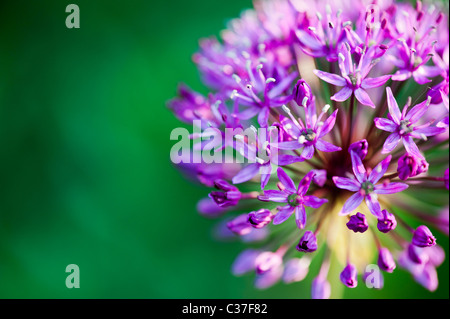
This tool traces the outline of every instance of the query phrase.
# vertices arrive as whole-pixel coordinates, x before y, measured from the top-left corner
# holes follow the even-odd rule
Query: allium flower
[[[218,238],[237,239],[254,246],[240,253],[230,269],[236,277],[253,272],[255,288],[266,289],[280,281],[301,286],[305,277],[312,276],[311,298],[329,299],[336,282],[350,288],[358,286],[358,273],[369,288],[383,289],[383,277],[368,266],[396,274],[397,266],[410,272],[413,280],[430,291],[438,289],[438,269],[443,263],[446,251],[437,244],[448,232],[448,144],[449,58],[448,13],[438,3],[430,5],[417,1],[415,7],[406,2],[351,0],[322,1],[304,0],[255,0],[255,10],[248,10],[228,24],[220,39],[210,38],[201,41],[199,52],[194,55],[194,61],[211,92],[205,96],[180,84],[177,97],[168,102],[168,106],[181,121],[193,125],[194,132],[187,135],[187,145],[172,151],[177,154],[191,148],[194,152],[181,156],[178,165],[186,175],[207,187],[216,187],[197,204],[200,213],[209,218],[223,218],[216,227]],[[201,161],[191,162],[200,151]],[[252,138],[244,133],[248,129],[256,135]],[[343,269],[339,276],[329,269]],[[214,155],[218,162],[206,161]],[[295,223],[287,220],[295,215]],[[397,147],[401,140],[404,147]]]

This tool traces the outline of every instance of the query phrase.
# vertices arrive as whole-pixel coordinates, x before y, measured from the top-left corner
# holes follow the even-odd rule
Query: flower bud
[[[298,80],[298,81],[294,87],[293,92],[293,98],[296,103],[300,106],[302,106],[304,102],[303,102],[306,97],[308,100],[307,104],[308,103],[312,101],[313,97],[310,86],[303,80],[301,79],[302,80]]]
[[[364,139],[362,140],[351,144],[348,150],[349,152],[353,151],[356,152],[359,157],[363,160],[366,156],[368,152],[368,143],[366,139]]]
[[[405,180],[411,177],[417,176],[417,175],[427,171],[429,166],[428,162],[422,157],[416,155],[414,154],[406,153],[399,158],[397,171],[401,180]]]
[[[348,264],[341,273],[340,275],[340,279],[343,284],[350,288],[355,288],[357,285],[357,271],[355,266],[351,264]]]
[[[316,250],[317,250],[317,240],[315,234],[311,231],[306,231],[305,233],[300,240],[298,245],[296,247],[297,250],[303,252],[312,252]]]
[[[242,214],[240,215],[229,222],[227,224],[228,229],[232,231],[234,233],[240,236],[241,236],[251,233],[249,232],[253,229],[251,224],[248,221],[248,214]]]
[[[235,187],[231,185],[227,182],[219,179],[214,181],[215,187],[222,191],[215,191],[211,192],[208,196],[220,207],[228,207],[237,205],[242,195],[240,191]]]
[[[252,227],[257,228],[262,228],[271,222],[273,218],[273,216],[269,210],[265,209],[261,209],[255,212],[250,212],[248,215],[248,221],[251,225]]]
[[[282,277],[284,282],[287,283],[297,282],[302,281],[306,277],[308,273],[311,260],[306,257],[301,258],[293,258],[287,261],[285,265],[284,272]]]
[[[378,261],[378,265],[382,270],[387,272],[392,273],[393,271],[396,267],[396,265],[391,253],[390,252],[387,248],[381,248],[379,251]]]
[[[356,233],[358,232],[363,233],[369,228],[368,223],[366,218],[364,214],[363,214],[359,212],[355,215],[351,216],[349,222],[346,224],[348,228],[349,229]]]
[[[325,279],[327,278],[322,278],[320,275],[314,279],[312,283],[311,290],[311,298],[314,299],[327,299],[330,297],[331,291],[331,287],[330,283]]]
[[[411,244],[408,247],[408,251],[407,249],[409,259],[413,262],[417,264],[425,264],[427,261],[428,263],[429,258],[428,254],[423,250],[425,249]]]
[[[262,253],[260,251],[252,249],[247,249],[238,255],[234,262],[232,266],[232,271],[233,275],[238,276],[242,275],[248,272],[255,270],[256,264],[255,266],[255,262],[256,258]]]
[[[377,227],[380,232],[386,233],[396,228],[397,222],[393,214],[389,213],[386,209],[381,212],[384,218],[378,219]]]
[[[317,168],[317,170],[313,170],[315,174],[314,174],[313,178],[313,182],[320,187],[323,187],[326,182],[327,178],[327,171],[323,169],[318,170]]]
[[[258,274],[262,274],[268,271],[281,265],[282,263],[282,257],[278,254],[273,252],[267,251],[262,253],[257,257],[255,261],[256,269],[256,273]]]
[[[436,239],[431,232],[427,226],[423,225],[421,225],[414,231],[412,240],[412,244],[419,247],[430,247],[435,245],[436,243]]]

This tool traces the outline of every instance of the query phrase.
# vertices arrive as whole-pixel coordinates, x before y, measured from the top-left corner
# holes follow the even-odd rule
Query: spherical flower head
[[[397,222],[394,215],[390,213],[386,210],[382,210],[382,218],[378,219],[377,227],[379,231],[383,233],[387,233],[392,230],[396,228],[397,224]]]
[[[341,273],[340,275],[340,279],[343,284],[350,288],[354,288],[358,285],[357,278],[357,272],[356,267],[352,264],[347,264],[347,265]]]
[[[305,233],[300,240],[297,246],[296,247],[297,250],[303,252],[313,252],[317,250],[317,239],[315,235],[312,231],[306,231]]]
[[[351,215],[349,222],[346,224],[349,230],[351,230],[356,233],[358,232],[363,233],[367,230],[369,226],[366,218],[364,214],[363,214],[359,212],[355,215]]]
[[[435,245],[436,243],[436,239],[433,235],[428,227],[424,225],[421,225],[414,231],[412,240],[412,244],[419,247],[430,247]]]
[[[386,248],[381,248],[379,251],[378,261],[378,265],[382,270],[387,272],[392,273],[396,266],[394,259],[390,251]]]
[[[269,224],[272,220],[273,216],[269,210],[265,209],[260,209],[260,210],[248,213],[248,221],[251,225],[253,227],[259,229],[264,227]]]

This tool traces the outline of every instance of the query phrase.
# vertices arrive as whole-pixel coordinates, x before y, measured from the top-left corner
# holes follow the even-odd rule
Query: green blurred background
[[[177,84],[182,80],[198,91],[205,92],[191,58],[197,47],[199,38],[219,33],[228,19],[238,16],[242,9],[252,7],[249,0],[215,1],[201,0],[162,2],[137,0],[131,1],[10,1],[1,1],[0,9],[0,298],[309,298],[311,277],[300,283],[289,285],[279,284],[265,291],[254,290],[251,276],[236,278],[230,274],[230,264],[245,245],[239,242],[225,243],[214,240],[211,231],[216,222],[202,217],[195,210],[196,201],[207,194],[208,189],[190,184],[170,163],[169,151],[174,142],[169,140],[170,131],[180,124],[166,108],[166,101],[175,95]],[[385,278],[385,289],[376,291],[361,287],[345,290],[344,298],[448,298],[448,259],[440,268],[440,288],[432,295],[413,281],[408,273],[398,270]],[[65,267],[72,262],[80,266],[81,289],[67,289]],[[67,29],[65,7],[71,3],[80,5],[81,29]],[[448,252],[448,239],[443,236],[441,241]],[[333,296],[341,296],[338,288]]]

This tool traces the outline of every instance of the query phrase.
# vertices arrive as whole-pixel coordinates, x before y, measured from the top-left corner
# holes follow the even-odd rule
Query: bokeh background
[[[231,263],[245,245],[239,242],[224,243],[214,239],[211,232],[216,222],[199,216],[195,208],[197,200],[208,193],[207,189],[190,183],[169,162],[169,151],[174,142],[169,140],[171,129],[181,125],[166,108],[166,101],[175,95],[178,83],[182,81],[201,92],[205,92],[191,58],[197,47],[199,38],[219,33],[228,19],[235,17],[244,9],[252,7],[249,0],[134,1],[73,0],[80,7],[81,29],[67,29],[65,25],[67,1],[8,1],[0,3],[0,298],[309,298],[311,277],[300,283],[288,285],[280,284],[262,292],[252,287],[253,276],[233,277],[230,272]],[[362,298],[449,298],[448,260],[439,269],[440,287],[433,295],[414,282],[409,274],[400,269],[385,277],[385,289],[378,291],[363,288],[333,290],[333,297]],[[72,262],[80,266],[81,289],[67,289],[65,267]],[[440,242],[448,252],[448,238],[439,236]]]

